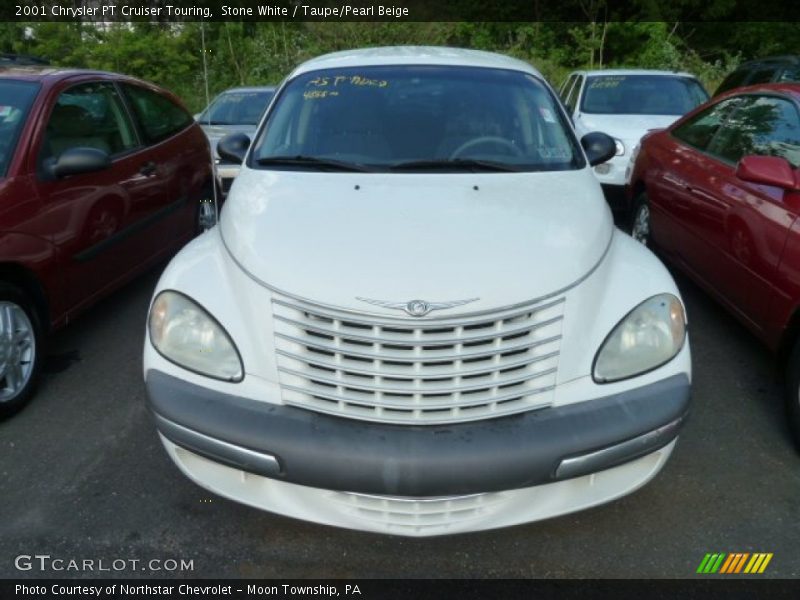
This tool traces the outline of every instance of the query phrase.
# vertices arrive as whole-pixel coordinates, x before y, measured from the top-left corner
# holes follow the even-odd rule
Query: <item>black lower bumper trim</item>
[[[160,417],[189,431],[234,447],[275,458],[281,469],[263,469],[214,452],[213,445],[199,446],[177,428],[159,426],[161,433],[174,442],[219,462],[287,482],[325,489],[402,496],[443,496],[507,490],[554,482],[562,462],[641,438],[639,442],[629,444],[635,454],[610,451],[592,456],[591,469],[607,468],[659,449],[674,439],[688,408],[690,389],[687,375],[677,375],[627,392],[565,406],[553,407],[501,418],[459,424],[414,426],[373,423],[320,414],[298,408],[250,400],[198,386],[152,369],[147,374],[147,389],[150,408]],[[561,479],[583,473],[581,469],[567,469],[565,474],[562,466]],[[674,426],[655,436],[651,433],[675,422]]]

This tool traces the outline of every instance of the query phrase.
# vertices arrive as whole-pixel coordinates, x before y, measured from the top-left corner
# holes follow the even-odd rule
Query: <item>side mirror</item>
[[[616,152],[616,143],[612,137],[602,132],[592,132],[583,136],[580,141],[586,153],[590,166],[595,166],[605,162],[612,158]]]
[[[221,159],[238,164],[242,163],[249,147],[251,142],[250,137],[243,133],[232,133],[220,139],[217,145],[217,152]]]
[[[96,148],[84,147],[76,147],[65,150],[53,163],[50,168],[52,175],[57,178],[103,170],[111,167],[111,161],[109,155],[104,151]]]
[[[787,190],[800,190],[800,184],[794,170],[788,161],[782,157],[749,155],[742,158],[737,165],[735,176],[744,181],[778,187]]]
[[[197,113],[193,115],[193,119],[197,122],[199,122],[202,115],[202,113]]]

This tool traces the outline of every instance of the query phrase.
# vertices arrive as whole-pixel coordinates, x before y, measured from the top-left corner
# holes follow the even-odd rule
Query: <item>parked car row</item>
[[[561,86],[560,93],[578,132],[601,130],[614,136],[618,149],[613,159],[594,168],[610,203],[635,239],[654,248],[711,293],[776,353],[785,371],[787,411],[793,434],[800,448],[800,275],[797,268],[800,249],[800,112],[800,76],[800,56],[780,56],[745,62],[723,80],[710,103],[701,85],[690,74],[635,70],[576,71]]]
[[[246,87],[221,95],[195,121],[174,95],[142,81],[108,73],[28,67],[0,69],[0,232],[0,416],[11,414],[30,398],[42,360],[45,335],[142,270],[182,247],[157,284],[148,316],[144,363],[148,403],[166,452],[185,475],[218,494],[284,515],[347,527],[416,536],[478,530],[537,520],[604,503],[641,487],[661,470],[674,447],[689,406],[691,363],[683,302],[667,269],[638,241],[660,250],[722,300],[776,351],[787,356],[790,416],[800,432],[800,260],[799,85],[747,87],[712,99],[689,73],[622,70],[573,72],[557,94],[531,65],[492,53],[442,48],[403,47],[351,51],[318,57],[294,69],[279,90]],[[234,182],[218,226],[185,244],[218,215],[209,211],[219,175]],[[615,228],[602,190],[633,214],[633,239]]]

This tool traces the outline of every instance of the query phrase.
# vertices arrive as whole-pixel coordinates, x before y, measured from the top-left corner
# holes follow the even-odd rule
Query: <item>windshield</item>
[[[39,89],[39,84],[27,82],[6,80],[0,80],[0,177],[4,177],[11,160],[15,146],[29,109]]]
[[[462,66],[379,66],[322,70],[303,74],[288,82],[273,106],[251,156],[251,166],[300,170],[346,170],[348,165],[358,170],[385,171],[396,169],[406,171],[527,171],[576,169],[584,166],[582,153],[551,92],[540,80],[528,74],[509,70],[463,67]]]
[[[217,97],[206,109],[198,120],[201,124],[224,125],[257,125],[262,115],[274,93],[271,89],[261,91],[244,91],[226,92]]]
[[[638,75],[605,75],[588,77],[586,87],[580,110],[585,113],[602,114],[683,115],[708,99],[708,95],[699,83],[693,78],[680,76]]]

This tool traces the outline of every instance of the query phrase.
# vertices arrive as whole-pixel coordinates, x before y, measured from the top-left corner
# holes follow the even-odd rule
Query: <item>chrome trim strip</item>
[[[276,353],[291,360],[318,367],[369,376],[396,379],[442,379],[480,375],[489,375],[495,372],[511,369],[532,364],[558,356],[560,351],[552,352],[534,357],[528,357],[518,360],[471,370],[435,372],[431,370],[438,367],[425,367],[431,371],[424,373],[392,373],[384,371],[374,371],[358,367],[352,367],[348,364],[323,361],[313,355],[304,355],[296,354],[277,348]]]
[[[378,354],[363,352],[340,346],[332,346],[320,343],[316,341],[299,338],[278,332],[274,332],[275,336],[297,344],[336,354],[348,355],[371,360],[414,363],[429,362],[445,362],[482,357],[491,357],[521,350],[525,350],[557,341],[561,339],[561,335],[554,336],[526,344],[498,348],[494,347],[490,350],[471,353],[453,354],[448,355],[444,354],[438,355],[429,353],[424,356],[413,355],[409,356],[385,351]]]
[[[556,479],[566,479],[600,471],[636,459],[652,452],[664,446],[675,438],[683,418],[683,416],[659,428],[615,445],[593,452],[575,457],[562,460],[555,472]]]
[[[433,497],[402,497],[386,496],[353,492],[335,492],[335,494],[372,500],[386,501],[402,503],[428,503],[448,501],[457,501],[468,500],[491,495],[501,495],[497,492],[477,493],[464,495]]]
[[[434,320],[417,318],[391,321],[383,321],[379,319],[359,319],[358,315],[370,316],[372,314],[365,311],[357,313],[353,316],[337,314],[334,309],[328,307],[298,300],[295,304],[282,299],[273,297],[272,303],[289,308],[293,310],[314,313],[315,315],[368,327],[378,326],[385,328],[428,329],[467,327],[473,325],[488,323],[503,320],[516,318],[528,312],[539,312],[565,302],[567,298],[563,297],[544,304],[526,304],[521,310],[519,306],[508,308],[501,308],[494,311],[486,311],[485,317],[469,319],[465,320],[458,316],[450,316]],[[390,317],[390,315],[380,315]],[[494,318],[485,318],[490,316]]]
[[[451,402],[425,406],[416,404],[387,402],[371,399],[367,402],[330,393],[289,385],[282,385],[284,389],[296,392],[306,396],[325,398],[329,400],[362,407],[378,414],[377,408],[397,409],[402,410],[410,414],[417,410],[423,413],[433,413],[446,410],[451,411],[456,408],[467,408],[476,406],[496,404],[511,399],[532,396],[554,390],[555,385],[522,390],[507,394],[465,401],[460,400],[455,403]],[[519,412],[549,407],[550,401],[543,403],[528,405],[510,412],[499,410],[489,415],[483,414],[476,416],[474,420],[481,420],[498,416],[505,416],[514,412]],[[341,416],[343,412],[334,410],[327,410],[324,406],[300,404],[284,399],[284,403],[299,407]],[[395,421],[388,419],[382,414],[380,419],[373,419],[380,422],[389,423],[393,422],[408,423],[410,419],[399,419]],[[362,415],[357,416],[363,420],[373,420],[367,415]],[[463,415],[458,415],[459,422],[474,419],[462,419]],[[447,422],[447,418],[437,419],[437,422]]]
[[[317,306],[350,314],[374,316],[378,318],[387,318],[397,323],[409,323],[407,318],[395,317],[381,313],[371,313],[359,310],[337,307],[320,303],[282,290],[265,282],[257,277],[244,267],[235,256],[228,246],[222,233],[222,227],[217,227],[222,244],[231,260],[241,269],[243,273],[255,282],[271,291],[307,304],[311,306]],[[536,298],[504,307],[487,309],[470,313],[462,313],[458,315],[450,315],[447,319],[460,319],[489,314],[494,314],[502,310],[512,310],[537,303],[561,294],[575,287],[592,275],[603,262],[611,247],[614,236],[615,227],[612,227],[606,247],[596,263],[583,275],[571,283],[555,291]],[[425,318],[419,318],[415,322],[423,322]]]
[[[405,345],[423,347],[435,346],[439,345],[443,346],[461,344],[482,341],[492,341],[496,339],[528,333],[537,329],[548,326],[563,320],[563,315],[539,322],[529,323],[524,327],[512,328],[506,330],[490,329],[491,333],[475,335],[468,335],[458,338],[401,338],[397,339],[388,337],[381,338],[349,333],[349,332],[321,327],[314,324],[308,324],[275,314],[274,318],[299,329],[312,331],[333,337],[345,338],[368,343],[379,344]]]
[[[201,456],[217,462],[221,462],[242,470],[266,476],[278,476],[281,472],[280,463],[275,456],[251,450],[220,440],[208,436],[173,422],[155,413],[157,427],[164,436],[175,444]]]
[[[556,373],[557,369],[552,368],[537,372],[528,372],[521,376],[502,379],[498,378],[487,382],[474,383],[461,386],[438,386],[434,384],[428,384],[424,389],[419,387],[394,387],[390,385],[383,386],[359,382],[355,380],[349,381],[301,371],[279,366],[279,371],[307,380],[313,385],[316,381],[344,388],[361,391],[394,394],[410,394],[424,396],[447,394],[454,394],[484,389],[498,388],[502,386],[517,385],[548,375]],[[422,405],[418,408],[429,409],[438,409],[441,405]],[[519,395],[524,395],[524,388]]]

